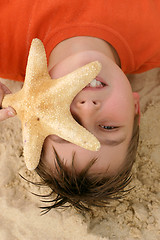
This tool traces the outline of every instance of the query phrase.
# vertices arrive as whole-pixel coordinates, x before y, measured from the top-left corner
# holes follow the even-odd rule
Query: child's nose
[[[91,118],[93,119],[98,114],[96,114],[100,108],[101,107],[101,103],[99,101],[95,100],[81,100],[83,101],[78,101],[71,106],[71,111],[73,115],[78,117],[79,119],[83,118],[92,120],[91,119]]]
[[[98,111],[99,110],[101,106],[101,102],[100,102],[96,100],[80,100],[82,101],[73,102],[75,103],[71,105],[71,112],[73,116],[76,120],[80,124],[89,130],[90,130],[92,126],[91,126],[94,122],[97,117]]]
[[[100,102],[96,100],[82,100],[84,101],[80,101],[76,103],[76,107],[81,111],[83,112],[84,111],[93,111],[93,112],[100,108]]]

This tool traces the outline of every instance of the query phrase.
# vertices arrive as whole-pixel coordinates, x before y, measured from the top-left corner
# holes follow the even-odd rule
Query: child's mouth
[[[100,77],[96,77],[96,78],[92,80],[93,81],[89,83],[84,89],[88,88],[86,89],[91,88],[102,88],[108,85],[102,82],[103,81]]]

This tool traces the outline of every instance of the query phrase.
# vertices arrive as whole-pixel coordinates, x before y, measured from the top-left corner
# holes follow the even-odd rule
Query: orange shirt
[[[42,40],[45,46],[48,59],[52,50],[57,44],[65,39],[77,36],[91,36],[103,39],[111,44],[117,51],[121,61],[121,68],[126,73],[137,73],[145,71],[155,67],[160,67],[160,0],[136,0],[132,1],[126,0],[98,0],[96,1],[90,0],[18,0],[8,1],[0,0],[0,77],[21,81],[24,81],[25,71],[30,44],[33,38],[38,38]]]

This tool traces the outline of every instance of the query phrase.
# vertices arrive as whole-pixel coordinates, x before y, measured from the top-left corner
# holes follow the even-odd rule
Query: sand
[[[24,165],[23,152],[20,121],[16,117],[0,123],[0,218],[0,240],[90,240],[139,240],[156,240],[160,239],[160,69],[155,69],[142,74],[128,76],[134,89],[140,93],[141,99],[141,109],[142,113],[140,131],[140,141],[137,156],[137,160],[133,168],[133,180],[129,187],[136,186],[125,199],[113,202],[107,207],[100,209],[94,209],[94,213],[83,216],[73,209],[61,210],[53,210],[46,215],[40,217],[40,209],[37,207],[41,206],[40,199],[29,192],[42,193],[46,193],[48,189],[40,189],[26,182],[20,178],[19,173],[31,180],[38,180],[36,174],[28,171]],[[17,83],[7,80],[1,80],[14,92],[21,88],[21,83]]]

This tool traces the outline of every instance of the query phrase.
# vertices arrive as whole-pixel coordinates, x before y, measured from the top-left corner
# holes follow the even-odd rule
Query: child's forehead
[[[105,172],[108,168],[108,174],[116,173],[120,169],[124,162],[127,150],[127,146],[126,145],[111,147],[102,146],[100,151],[96,152],[87,150],[75,145],[71,143],[61,143],[54,141],[50,138],[48,142],[45,146],[44,150],[46,154],[45,154],[43,159],[45,162],[49,167],[49,168],[54,170],[55,166],[55,160],[56,156],[54,150],[55,149],[59,157],[63,162],[66,166],[70,168],[72,165],[73,155],[74,157],[74,165],[77,171],[80,171],[84,169],[87,165],[91,161],[94,159],[98,159],[97,160],[91,168],[90,171],[97,173],[100,172]]]

